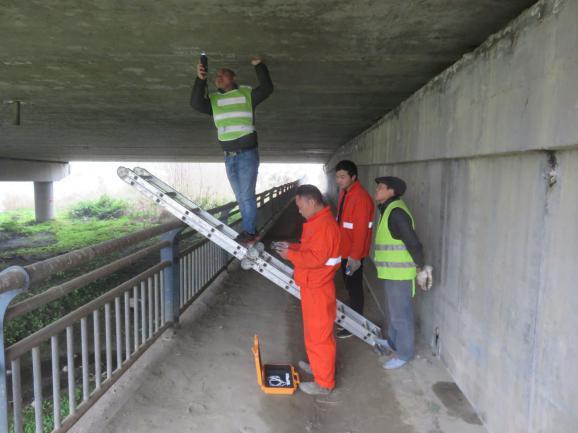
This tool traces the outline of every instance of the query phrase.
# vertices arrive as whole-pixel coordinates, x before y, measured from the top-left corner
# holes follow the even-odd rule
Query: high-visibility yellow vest
[[[255,131],[254,125],[252,101],[251,95],[252,91],[251,87],[247,86],[239,86],[238,88],[224,93],[213,93],[209,95],[213,113],[213,119],[218,131],[218,139],[221,141],[231,141],[250,134]]]
[[[377,268],[378,278],[392,280],[414,280],[417,274],[416,265],[413,260],[403,241],[394,239],[389,229],[388,223],[391,212],[395,209],[399,208],[406,212],[410,217],[413,229],[415,228],[414,219],[406,204],[401,200],[395,200],[387,206],[382,216],[377,229],[374,248],[374,262]]]

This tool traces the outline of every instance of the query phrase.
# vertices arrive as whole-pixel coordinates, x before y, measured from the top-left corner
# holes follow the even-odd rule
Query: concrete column
[[[38,223],[54,219],[55,210],[54,209],[53,186],[53,182],[34,182],[34,186],[35,216]]]

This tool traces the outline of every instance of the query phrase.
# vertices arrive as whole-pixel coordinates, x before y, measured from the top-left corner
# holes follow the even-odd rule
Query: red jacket
[[[304,224],[300,244],[292,244],[288,251],[288,258],[295,266],[294,279],[301,288],[313,288],[322,286],[333,282],[334,275],[341,263],[339,255],[339,246],[340,240],[339,229],[329,208],[326,207],[311,218]]]
[[[351,257],[356,260],[360,260],[368,256],[372,240],[372,229],[375,207],[372,198],[358,180],[351,187],[346,195],[339,226],[341,238],[340,256],[344,259]],[[341,189],[338,207],[338,212],[344,196],[344,191]]]

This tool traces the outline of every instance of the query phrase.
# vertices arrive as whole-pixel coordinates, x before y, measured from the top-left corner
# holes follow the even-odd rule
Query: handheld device
[[[200,61],[206,73],[208,73],[208,58],[206,52],[202,51],[201,52],[200,57]]]

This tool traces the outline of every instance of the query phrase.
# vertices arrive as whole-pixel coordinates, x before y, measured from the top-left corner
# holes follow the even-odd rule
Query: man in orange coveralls
[[[336,316],[336,300],[334,280],[335,272],[339,269],[341,262],[339,255],[340,234],[339,229],[329,208],[324,204],[321,192],[314,185],[301,185],[296,192],[296,204],[301,215],[308,221],[304,224],[300,244],[286,244],[278,249],[279,254],[293,263],[295,269],[294,278],[301,290],[301,300],[305,345],[309,363],[302,361],[299,364],[302,369],[314,376],[314,382],[302,382],[299,387],[303,392],[313,395],[328,395],[335,386],[335,370],[336,344],[333,332],[334,323]]]

